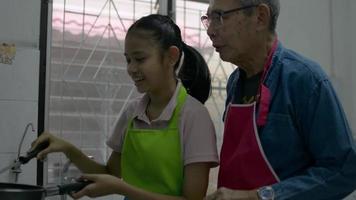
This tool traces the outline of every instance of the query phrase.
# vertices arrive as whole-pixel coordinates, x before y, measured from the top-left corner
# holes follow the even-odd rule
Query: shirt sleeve
[[[113,151],[118,152],[120,153],[122,148],[123,142],[127,127],[129,121],[132,116],[135,106],[134,104],[138,102],[133,101],[126,107],[124,109],[122,113],[119,117],[117,121],[116,121],[111,135],[107,141],[106,143],[109,147],[113,149]]]
[[[184,165],[200,162],[212,162],[214,167],[218,165],[218,158],[215,128],[208,111],[206,107],[196,100],[189,96],[191,98],[186,100],[193,104],[186,106],[186,104],[183,108],[180,128],[183,132],[183,137],[182,141]]]
[[[315,87],[309,99],[302,110],[300,117],[302,122],[300,126],[300,131],[305,139],[305,144],[309,151],[314,161],[308,169],[296,176],[283,180],[279,183],[272,185],[275,191],[275,199],[280,200],[288,199],[293,200],[317,199],[330,200],[341,199],[353,191],[356,187],[356,153],[355,144],[343,110],[341,106],[334,90],[328,80],[321,80]]]

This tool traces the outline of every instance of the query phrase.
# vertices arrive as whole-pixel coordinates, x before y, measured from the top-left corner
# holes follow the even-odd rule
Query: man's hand
[[[222,187],[220,188],[212,194],[206,197],[205,200],[258,200],[257,191],[255,190],[234,190]]]

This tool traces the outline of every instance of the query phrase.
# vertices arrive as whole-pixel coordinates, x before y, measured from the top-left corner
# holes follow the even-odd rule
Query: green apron
[[[180,136],[178,128],[178,122],[180,115],[181,108],[185,100],[187,93],[183,86],[180,86],[177,98],[177,104],[169,123],[168,127],[163,129],[134,129],[132,119],[129,123],[122,149],[121,162],[122,177],[124,181],[132,185],[151,192],[175,196],[182,196],[183,174],[183,161],[181,153],[181,149]]]

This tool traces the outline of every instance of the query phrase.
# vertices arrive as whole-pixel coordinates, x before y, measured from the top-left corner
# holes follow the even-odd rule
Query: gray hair
[[[256,5],[263,3],[269,6],[271,14],[271,19],[269,27],[270,31],[275,32],[276,27],[278,18],[280,11],[280,4],[279,0],[238,0],[241,6]],[[252,10],[251,9],[247,9],[245,12],[246,15],[250,15],[252,14]]]

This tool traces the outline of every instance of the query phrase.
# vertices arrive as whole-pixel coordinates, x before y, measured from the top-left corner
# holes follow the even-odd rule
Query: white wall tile
[[[1,0],[0,13],[0,24],[2,28],[0,32],[0,42],[11,43],[15,43],[17,50],[12,65],[0,64],[0,134],[1,138],[0,143],[0,169],[11,163],[17,156],[17,149],[27,123],[32,122],[37,130],[38,95],[39,65],[39,55],[38,46],[39,40],[40,8],[41,1],[35,0]],[[34,160],[21,167],[23,171],[19,177],[18,183],[35,184],[36,180],[36,161]],[[22,152],[27,151],[32,141],[36,138],[37,132],[33,133],[29,130],[23,143]],[[14,178],[11,173],[7,172],[0,175],[0,182],[7,182]]]
[[[0,42],[20,42],[21,46],[26,45],[34,46],[38,46],[39,41],[39,37],[40,11],[40,5],[41,1],[37,0],[1,0],[0,13],[0,23],[1,27],[0,36]]]
[[[2,64],[0,62],[0,100],[38,100],[39,76],[39,51],[34,49],[17,49],[16,55],[12,65]]]
[[[0,154],[0,169],[2,169],[8,166],[12,163],[15,158],[15,154]],[[9,182],[11,177],[10,178],[10,174],[9,171],[6,171],[1,174],[0,175],[0,182]]]
[[[331,36],[331,27],[330,23],[331,17],[330,8],[330,4],[323,0],[316,0],[312,1],[308,0],[285,0],[281,2],[281,9],[277,24],[277,32],[279,38],[287,48],[290,48],[318,62],[328,74],[330,72],[331,66],[331,44],[330,40]]]
[[[32,102],[18,101],[0,101],[0,131],[1,136],[0,145],[0,153],[17,152],[18,147],[26,126],[30,122],[34,123],[33,124],[36,132],[32,132],[30,127],[29,129],[23,143],[22,148],[22,152],[26,152],[30,146],[31,142],[37,137],[37,119],[38,105],[37,101]]]
[[[37,136],[37,109],[38,111],[37,101],[6,101],[0,100],[0,128],[1,132],[0,151],[0,169],[12,163],[17,157],[18,147],[26,127],[29,122],[33,123],[35,131],[33,133],[31,127],[29,128],[22,145],[21,154],[19,155],[24,155],[29,148],[31,143]],[[18,183],[31,184],[36,184],[36,160],[32,160],[25,165],[21,166],[22,171],[18,178]],[[10,171],[0,174],[0,181],[5,182],[10,182],[14,181],[14,175]]]

